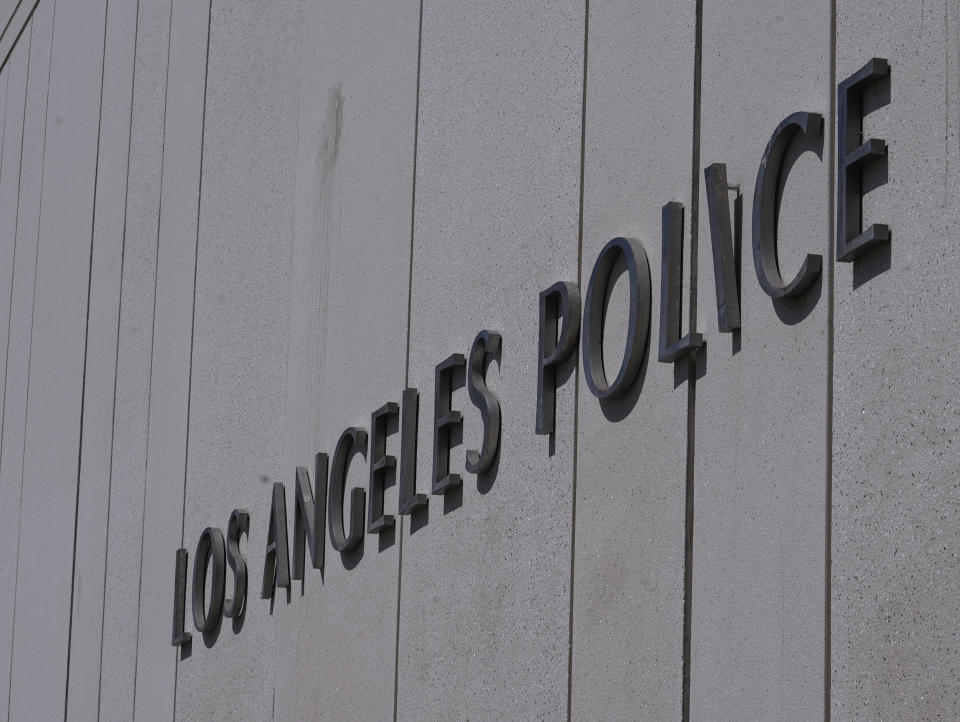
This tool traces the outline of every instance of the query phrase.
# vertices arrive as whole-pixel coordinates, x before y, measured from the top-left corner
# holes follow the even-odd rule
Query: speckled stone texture
[[[573,619],[572,715],[574,719],[667,719],[680,717],[687,408],[686,363],[658,363],[660,305],[661,207],[670,200],[682,202],[688,213],[684,246],[689,253],[695,26],[694,4],[664,4],[657,8],[597,3],[590,7],[585,127],[582,292],[585,301],[590,274],[601,248],[614,236],[632,237],[643,245],[650,263],[652,295],[649,339],[639,379],[622,398],[601,403],[592,395],[580,371]],[[627,276],[616,281],[607,311],[603,342],[606,376],[613,380],[622,360],[627,321]],[[687,329],[687,301],[683,302],[683,329]]]
[[[698,322],[707,344],[699,363],[696,393],[691,719],[817,719],[824,715],[827,446],[831,218],[830,151],[833,139],[830,105],[831,6],[827,0],[805,3],[778,0],[763,3],[705,0],[703,10]],[[774,302],[759,285],[753,263],[751,222],[756,176],[766,145],[779,122],[795,111],[812,111],[824,115],[822,159],[794,144],[786,158],[793,166],[782,190],[778,232],[779,265],[784,278],[792,278],[807,253],[821,254],[825,272],[801,300]],[[738,335],[718,333],[714,269],[703,169],[714,162],[727,164],[728,183],[739,185],[743,206],[740,269],[742,330]],[[731,214],[737,193],[730,191]]]
[[[960,11],[955,0],[811,0],[644,2],[401,0],[238,2],[0,0],[0,180],[0,549],[0,719],[77,719],[680,719],[683,703],[684,603],[689,603],[689,719],[949,719],[960,711],[958,414],[956,342],[960,139]],[[269,602],[260,598],[272,484],[283,481],[292,542],[296,468],[333,449],[346,426],[369,429],[371,413],[410,386],[420,390],[416,485],[430,505],[410,518],[397,514],[398,484],[387,485],[384,510],[399,526],[342,556],[325,539],[325,565]],[[615,235],[637,239],[651,263],[650,331],[639,381],[620,401],[600,403],[588,389],[578,354],[561,368],[554,435],[535,434],[539,292],[560,280],[586,287],[599,250]],[[887,140],[890,161],[867,167],[863,221],[891,226],[894,240],[851,264],[834,263],[836,84],[876,55],[890,60],[892,77],[866,92],[865,135]],[[249,510],[247,615],[205,636],[195,630],[187,592],[188,651],[170,645],[175,550],[189,550],[188,587],[200,532],[226,525],[233,508]],[[445,497],[431,494],[436,365],[453,353],[467,354],[479,330],[502,333],[502,356],[486,373],[503,411],[499,456],[490,474],[466,473],[465,452],[480,445],[481,414],[458,383],[451,404],[464,415],[450,458],[464,485]],[[751,217],[758,165],[774,127],[797,110],[823,114],[823,139],[789,149],[779,208],[778,265],[790,278],[808,252],[823,256],[823,274],[801,300],[772,302],[753,270]],[[707,339],[693,363],[658,363],[662,206],[674,200],[685,206],[682,327]],[[726,163],[741,294],[742,331],[719,333],[704,167]],[[622,359],[628,290],[621,274],[609,294],[602,345],[608,376]],[[346,487],[368,487],[369,461],[355,457]],[[390,434],[386,452],[400,457],[400,434]]]
[[[76,269],[89,269],[90,260],[103,50],[105,1],[64,5],[53,29],[47,97],[45,143],[35,276],[36,293],[33,311],[20,504],[21,520],[18,546],[6,549],[18,557],[8,715],[12,719],[52,719],[64,713],[67,685],[67,653],[73,592],[73,553],[78,483],[89,277]]]
[[[833,464],[834,472],[832,602],[832,707],[834,719],[950,719],[960,710],[958,623],[960,602],[957,574],[960,540],[957,444],[960,437],[957,354],[958,226],[960,163],[960,119],[958,85],[960,12],[954,2],[859,2],[839,0],[837,24],[837,77],[839,82],[874,56],[890,60],[891,77],[866,94],[864,136],[886,139],[889,165],[867,168],[863,223],[887,223],[891,228],[891,245],[837,268]]]
[[[371,413],[389,401],[399,403],[405,380],[419,17],[419,2],[406,0],[388,5],[366,2],[304,4],[302,31],[311,41],[301,44],[299,131],[293,250],[290,280],[290,346],[287,379],[285,474],[289,525],[293,534],[293,472],[299,464],[313,471],[314,453],[324,451],[332,458],[339,435],[350,425],[370,431]],[[277,625],[275,719],[391,719],[393,715],[398,582],[400,550],[397,484],[385,490],[384,512],[395,516],[397,527],[378,536],[366,533],[360,549],[341,555],[329,543],[325,518],[320,523],[326,549],[324,575],[307,564],[304,583],[295,582],[290,602],[280,601],[273,610]],[[368,488],[369,466],[362,456],[354,456],[346,486]],[[400,458],[400,436],[393,427],[387,441],[387,453]],[[431,396],[424,388],[423,405]]]
[[[176,713],[179,718],[210,719],[234,715],[247,719],[270,719],[273,713],[276,638],[275,621],[259,593],[269,515],[271,482],[293,478],[284,456],[286,362],[289,354],[290,273],[297,141],[299,2],[291,0],[264,6],[213,3],[210,26],[193,320],[194,326],[186,460],[184,544],[193,560],[200,533],[210,525],[225,530],[232,508],[250,511],[250,535],[242,544],[249,568],[248,604],[241,632],[235,634],[229,619],[207,639],[194,629],[192,656],[177,666]],[[163,572],[171,582],[175,547],[168,549]]]
[[[462,491],[430,498],[429,514],[405,528],[400,599],[398,714],[399,719],[501,718],[530,719],[563,717],[567,704],[570,537],[572,504],[574,383],[571,377],[558,391],[555,454],[548,437],[535,435],[539,293],[558,280],[576,280],[581,132],[584,13],[583,3],[560,1],[473,3],[427,1],[423,21],[410,341],[410,383],[421,391],[418,466],[419,491],[428,493],[432,464],[434,367],[454,352],[468,355],[475,335],[486,328],[503,334],[502,361],[489,367],[488,380],[502,407],[502,432],[498,466],[486,478],[463,472],[464,452],[479,443],[480,416],[463,387],[454,392],[452,408],[463,410],[463,443],[453,448],[450,470],[463,476]]]

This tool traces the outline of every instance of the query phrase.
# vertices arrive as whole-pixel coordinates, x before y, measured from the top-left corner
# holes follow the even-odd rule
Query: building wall
[[[273,3],[179,0],[0,1],[0,582],[0,719],[77,719],[873,719],[957,715],[960,525],[956,251],[960,205],[960,8],[950,0],[584,2],[279,0]],[[292,550],[296,469],[333,450],[347,426],[371,430],[371,413],[410,388],[420,390],[415,484],[429,503],[411,516],[398,513],[398,473],[390,473],[383,506],[396,525],[342,554],[325,538],[324,565],[261,599],[273,484],[282,482]],[[637,380],[617,399],[597,400],[585,381],[580,347],[558,370],[555,432],[536,434],[540,292],[560,280],[578,284],[583,302],[599,251],[618,235],[639,241],[650,264],[650,328]],[[849,263],[836,262],[838,83],[876,56],[890,60],[891,75],[864,93],[864,136],[885,139],[889,157],[864,168],[863,222],[889,224],[893,240]],[[484,423],[462,382],[453,385],[451,408],[463,411],[449,465],[463,485],[445,495],[432,494],[436,366],[453,353],[467,355],[481,330],[499,332],[503,350],[485,376],[502,408],[498,460],[487,474],[466,472],[463,452],[479,445]],[[790,146],[779,198],[778,259],[786,277],[811,253],[822,257],[822,274],[800,299],[771,300],[754,272],[752,219],[756,174],[773,129],[796,110],[823,115],[820,144]],[[249,571],[246,613],[203,634],[193,627],[191,587],[197,541],[208,526],[225,532],[233,509],[249,512],[249,532],[239,543]],[[677,362],[659,362],[663,205],[683,204],[681,333],[701,333],[706,345]],[[720,333],[705,167],[726,164],[742,327]],[[612,378],[627,337],[628,275],[614,274],[601,346]],[[176,551],[189,552],[185,617],[192,644],[171,645]],[[370,453],[353,458],[346,489],[368,486]],[[400,461],[400,435],[392,425],[385,450]]]

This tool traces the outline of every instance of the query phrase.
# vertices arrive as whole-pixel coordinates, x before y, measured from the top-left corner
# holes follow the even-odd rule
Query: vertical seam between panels
[[[24,97],[24,104],[21,131],[20,155],[18,163],[18,169],[17,182],[18,188],[16,210],[16,215],[14,219],[13,250],[11,256],[10,285],[7,322],[8,326],[4,348],[4,352],[6,363],[3,382],[3,402],[0,408],[0,456],[2,456],[2,430],[5,417],[6,399],[6,391],[8,386],[9,372],[9,363],[10,329],[13,318],[13,290],[15,277],[16,257],[16,243],[19,215],[20,195],[19,191],[22,166],[24,126],[26,111],[26,97]],[[29,75],[29,67],[30,37],[27,41],[27,57],[25,73],[24,94],[26,96],[27,79]]]
[[[28,85],[30,60],[30,48],[32,41],[32,29],[27,41],[27,56],[24,87],[24,103],[21,133],[20,156],[18,166],[18,189],[16,209],[16,217],[14,221],[14,245],[12,257],[10,296],[8,310],[8,328],[4,354],[5,353],[7,362],[5,376],[3,382],[4,386],[3,405],[0,409],[0,452],[2,452],[2,430],[5,422],[6,396],[9,379],[9,368],[11,325],[13,318],[13,304],[14,296],[13,292],[15,277],[17,247],[16,243],[19,227],[20,192],[23,163],[23,144],[25,132],[26,108],[27,108],[26,95]]]
[[[117,393],[119,370],[119,342],[122,308],[126,234],[126,213],[129,191],[129,176],[133,111],[133,103],[136,81],[136,51],[139,32],[139,0],[137,0],[134,28],[133,65],[131,76],[130,115],[128,127],[128,143],[126,169],[124,179],[125,184],[123,206],[123,227],[121,243],[120,274],[117,320],[117,343],[115,351],[114,378],[114,389],[111,416],[110,466],[108,476],[107,510],[104,555],[103,603],[101,611],[101,637],[97,712],[100,717],[102,693],[102,680],[103,646],[107,583],[109,568],[110,513],[112,498],[112,487]]]
[[[104,1],[104,35],[101,53],[101,76],[97,139],[93,180],[93,195],[91,203],[90,246],[88,269],[88,282],[84,339],[83,371],[81,381],[81,398],[79,424],[80,425],[77,464],[77,478],[76,482],[70,596],[70,613],[68,625],[64,713],[65,721],[69,707],[69,693],[70,665],[72,646],[72,635],[77,557],[77,544],[80,492],[80,482],[83,452],[83,419],[85,404],[86,378],[89,342],[90,300],[92,285],[94,235],[99,168],[100,138],[103,109],[103,89],[105,65],[106,33],[107,20],[109,9],[109,0]]]
[[[576,516],[579,422],[579,364],[575,360],[574,379],[574,404],[572,470],[571,481],[570,554],[568,611],[567,705],[567,721],[572,718],[572,698],[574,634],[574,598],[576,542]],[[578,289],[582,284],[583,226],[585,187],[585,151],[587,104],[588,57],[589,33],[589,17],[590,13],[589,0],[585,0],[584,9],[583,44],[583,67],[581,101],[580,165],[577,243],[577,283]]]
[[[7,33],[23,2],[23,0],[18,0],[16,5],[8,17],[0,34],[0,41],[3,37]],[[15,47],[16,43],[19,39],[19,36],[15,41],[12,47]],[[26,24],[29,24],[29,17]]]
[[[160,217],[162,213],[162,197],[166,128],[167,89],[169,80],[170,34],[172,30],[173,0],[170,0],[170,11],[168,19],[168,42],[164,84],[163,116],[162,121],[161,142],[160,177],[158,193],[155,254],[154,259],[154,286],[151,331],[150,357],[148,377],[147,419],[146,432],[146,457],[144,467],[144,489],[142,498],[140,531],[141,539],[139,560],[140,572],[138,578],[137,615],[137,638],[135,649],[132,701],[134,720],[136,716],[137,681],[139,662],[140,619],[142,599],[143,555],[145,534],[144,529],[146,518],[146,504],[148,483],[150,423],[152,403],[153,364],[155,336],[157,279],[159,263],[159,235]]]
[[[35,0],[33,5],[28,12],[19,31],[11,44],[10,48],[0,61],[0,71],[5,68],[12,56],[13,52],[20,40],[28,25],[30,25],[36,8],[39,4],[39,0]],[[10,21],[14,18],[22,3],[18,3],[17,7],[11,15]],[[0,36],[1,41],[6,30]]]
[[[413,164],[412,171],[408,284],[405,374],[404,386],[409,388],[410,380],[410,357],[412,310],[413,263],[414,255],[416,199],[417,165],[419,127],[419,110],[423,22],[423,0],[420,0],[419,7],[416,79],[416,90],[414,122]],[[395,722],[398,717],[399,675],[400,609],[401,598],[404,516],[398,514],[399,518],[396,610],[395,633],[395,651],[393,705],[393,718]]]
[[[37,214],[37,242],[35,250],[34,275],[30,338],[28,346],[26,396],[24,410],[24,436],[22,444],[20,478],[20,492],[18,516],[17,545],[16,555],[17,561],[14,585],[12,625],[10,651],[10,665],[8,683],[8,702],[7,717],[9,720],[11,707],[13,668],[13,653],[16,635],[16,599],[19,576],[20,544],[22,525],[23,473],[26,444],[26,431],[29,413],[29,405],[30,371],[32,355],[33,331],[37,295],[36,288],[40,243],[39,230],[42,213],[43,181],[43,170],[45,163],[46,137],[46,119],[48,111],[50,78],[53,56],[53,42],[55,19],[56,0],[50,0],[53,4],[51,11],[50,46],[48,61],[48,71],[42,120],[43,124],[40,172],[40,187]],[[29,88],[29,74],[27,82]]]
[[[828,152],[828,251],[827,291],[828,297],[827,322],[827,372],[825,462],[825,508],[824,597],[824,720],[829,722],[831,717],[832,651],[832,484],[834,368],[835,260],[835,228],[836,180],[834,171],[837,147],[834,135],[837,127],[836,61],[837,7],[836,0],[830,0],[830,48],[829,91],[830,145]]]
[[[27,101],[27,89],[29,85],[30,45],[32,41],[32,31],[28,39],[26,79],[24,85],[24,121],[21,132],[21,147],[18,174],[18,188],[16,214],[14,225],[14,245],[12,257],[10,300],[8,311],[8,329],[5,349],[6,361],[4,384],[3,406],[0,410],[0,459],[2,459],[3,431],[5,423],[5,415],[9,377],[10,343],[11,327],[13,319],[13,305],[17,248],[16,240],[18,236],[20,199],[20,190],[23,162],[23,141],[25,130],[25,124]],[[8,685],[8,708],[7,715],[9,719],[9,704],[10,688],[12,677],[13,646],[12,633],[16,623],[11,624],[11,643]],[[15,567],[13,605],[13,619],[15,623],[16,579],[16,569]],[[18,541],[17,554],[19,550],[19,513],[18,516]],[[21,476],[21,497],[22,495],[22,474]]]
[[[684,548],[682,621],[682,663],[681,717],[685,722],[690,719],[692,651],[692,618],[695,488],[695,451],[696,353],[688,361],[687,418],[687,436],[685,472]],[[697,318],[698,246],[699,220],[699,177],[701,133],[701,82],[702,52],[703,0],[696,0],[695,15],[695,33],[691,178],[690,245],[690,286],[689,327],[690,333],[696,332]]]
[[[200,221],[202,206],[203,166],[206,120],[207,93],[210,49],[210,40],[212,29],[212,10],[213,0],[209,0],[205,56],[203,102],[201,121],[200,162],[199,160],[197,221],[194,264],[193,297],[190,338],[190,358],[188,375],[186,432],[184,458],[183,485],[181,522],[181,548],[183,544],[185,519],[191,412],[193,368],[197,290]],[[175,654],[175,665],[173,705],[173,717],[176,718],[176,701],[178,677],[178,670],[180,655]]]

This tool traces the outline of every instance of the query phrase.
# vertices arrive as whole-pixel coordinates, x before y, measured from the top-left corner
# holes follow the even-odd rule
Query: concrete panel
[[[0,129],[0,212],[2,220],[0,227],[0,410],[4,405],[7,346],[9,328],[11,295],[16,234],[17,210],[20,177],[19,164],[22,141],[22,131],[30,37],[17,48],[16,54],[0,73],[0,115],[2,119]]]
[[[52,24],[52,3],[43,3],[38,9],[27,37],[29,51],[25,109],[20,169],[20,182],[15,249],[10,303],[2,434],[0,444],[0,542],[11,552],[0,556],[0,639],[7,653],[0,655],[0,711],[9,716],[9,690],[17,574],[17,554],[20,530],[20,504],[23,474],[23,460],[34,294],[45,128],[47,90]]]
[[[171,552],[181,545],[182,533],[193,312],[208,31],[209,5],[191,0],[176,0],[172,7],[166,98],[155,305],[154,309],[146,483],[143,521],[143,570],[163,570],[168,573],[149,573],[141,575],[137,656],[136,717],[173,717],[176,682],[176,652],[171,646]]]
[[[584,26],[584,3],[543,1],[534,3],[424,3],[423,17],[408,383],[421,391],[418,460],[418,491],[430,492],[434,406],[434,367],[454,352],[468,355],[476,333],[486,328],[503,334],[502,362],[491,365],[487,381],[501,404],[502,426],[498,467],[480,479],[464,471],[464,449],[476,448],[481,434],[480,416],[463,387],[454,392],[452,408],[463,410],[463,444],[453,448],[449,471],[463,475],[463,490],[430,498],[429,514],[404,531],[401,579],[397,717],[401,719],[494,718],[528,719],[563,717],[567,704],[575,384],[571,376],[558,392],[556,438],[535,435],[539,292],[557,281],[577,279]]]
[[[282,480],[287,484],[288,519],[293,522],[293,471],[298,464],[308,467],[313,477],[313,455],[320,450],[332,455],[340,434],[351,424],[370,430],[370,414],[388,401],[400,402],[405,376],[419,20],[420,2],[407,0],[387,6],[379,2],[305,4],[300,66],[300,109],[294,249],[290,277],[290,341],[286,391],[288,448]],[[365,537],[361,550],[342,556],[327,545],[323,577],[308,564],[303,585],[295,581],[291,601],[275,605],[277,623],[275,716],[279,719],[391,719],[393,714],[399,538],[395,530]],[[368,486],[369,465],[358,456],[351,466],[348,486]],[[383,512],[397,516],[397,485],[387,489]],[[388,436],[387,452],[399,457],[399,435]]]
[[[831,6],[827,0],[801,4],[780,0],[763,4],[706,0],[703,7],[699,245],[698,328],[707,338],[696,389],[691,719],[813,719],[824,716],[826,490],[828,475],[826,448],[830,247],[830,149],[833,142],[830,98]],[[755,179],[766,146],[777,124],[794,111],[813,111],[824,115],[823,161],[793,144],[787,162],[796,158],[782,191],[778,233],[779,265],[785,278],[793,278],[807,252],[823,255],[824,274],[801,300],[773,302],[760,287],[753,265],[751,224]],[[742,196],[741,281],[741,333],[719,334],[718,329],[713,257],[702,168],[716,162],[727,164],[728,183],[739,184]],[[735,214],[735,192],[730,193],[731,212]]]
[[[84,382],[83,431],[81,441],[70,658],[67,717],[73,719],[95,719],[99,711],[100,667],[104,605],[106,558],[120,292],[136,27],[136,7],[132,4],[112,3],[107,7],[103,90],[99,136],[88,320],[88,335]]]
[[[832,707],[834,719],[952,718],[960,707],[956,674],[960,653],[956,642],[960,603],[956,572],[960,543],[957,444],[960,433],[957,386],[960,370],[957,354],[958,230],[960,163],[960,73],[960,12],[954,2],[901,3],[840,1],[837,5],[837,81],[842,81],[875,56],[890,60],[891,77],[866,93],[864,138],[885,138],[888,148],[887,168],[880,163],[866,169],[863,224],[889,224],[892,242],[852,263],[836,266],[832,552]]]
[[[52,43],[35,297],[26,424],[11,686],[10,717],[17,719],[58,717],[65,708],[72,589],[72,574],[87,308],[103,50],[105,1],[85,4],[63,4],[58,9]]]
[[[20,106],[20,116],[15,122],[22,133],[24,83],[26,78],[26,63],[29,41],[19,49],[21,71],[17,73],[19,90],[9,91],[11,69],[11,63],[6,64],[0,72],[0,202],[4,211],[4,227],[0,229],[0,311],[0,342],[3,353],[0,362],[0,383],[5,380],[6,352],[6,338],[8,333],[10,310],[10,291],[12,287],[12,272],[15,244],[16,210],[19,180],[19,159],[21,140],[14,128],[10,128],[10,134],[5,133],[16,112],[14,106]],[[4,184],[2,174],[2,150],[8,153],[8,169]],[[4,392],[0,390],[0,409],[2,405]],[[15,94],[21,96],[18,101],[14,101]]]
[[[581,377],[579,384],[571,712],[572,719],[667,719],[680,717],[687,412],[686,363],[657,363],[660,304],[661,208],[668,200],[684,203],[690,227],[691,149],[696,9],[693,3],[643,7],[630,3],[590,5],[585,121],[582,292],[584,300],[593,265],[606,242],[619,235],[640,240],[649,258],[652,287],[651,330],[640,380],[620,401],[600,404]],[[614,378],[622,358],[627,324],[627,279],[624,274],[616,284],[606,316],[604,339],[607,378]]]
[[[10,55],[13,49],[22,39],[30,22],[31,16],[39,4],[39,0],[0,0],[0,48],[0,59],[4,64],[10,60]]]
[[[297,161],[297,127],[300,3],[293,0],[266,6],[214,4],[211,15],[203,149],[186,474],[184,544],[193,559],[199,534],[210,525],[226,530],[231,509],[242,508],[250,511],[250,537],[242,546],[247,559],[249,604],[240,631],[227,622],[207,640],[195,632],[191,655],[177,666],[176,715],[186,719],[234,717],[256,720],[272,717],[275,681],[275,628],[269,605],[258,598],[268,524],[272,481],[292,479],[293,469],[284,465],[286,376],[293,211]],[[166,548],[163,574],[169,581],[163,596],[170,598],[175,547]]]
[[[133,718],[137,662],[138,618],[142,552],[152,336],[154,310],[167,59],[171,0],[140,0],[138,14],[130,140],[115,396],[113,444],[101,669],[100,715],[104,719],[128,719]]]
[[[2,31],[0,35],[4,35],[11,30],[11,21],[20,5],[32,5],[33,3],[28,0],[2,0],[0,3],[0,28]]]

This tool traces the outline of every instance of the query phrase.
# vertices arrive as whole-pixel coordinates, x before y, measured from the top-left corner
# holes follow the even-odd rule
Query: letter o
[[[596,260],[587,289],[582,330],[582,350],[585,378],[590,391],[598,398],[616,398],[629,390],[641,367],[648,341],[651,306],[651,291],[649,263],[642,245],[636,240],[617,237],[608,242]],[[612,383],[608,383],[603,366],[602,341],[606,310],[606,300],[612,269],[620,254],[626,262],[630,291],[628,331],[623,358],[618,375]]]
[[[194,564],[192,599],[192,610],[195,627],[201,632],[209,632],[214,630],[220,622],[224,600],[225,588],[225,546],[223,534],[218,528],[207,527],[201,535],[197,545]],[[212,566],[211,596],[209,610],[206,609],[205,590],[208,560],[212,557]]]

